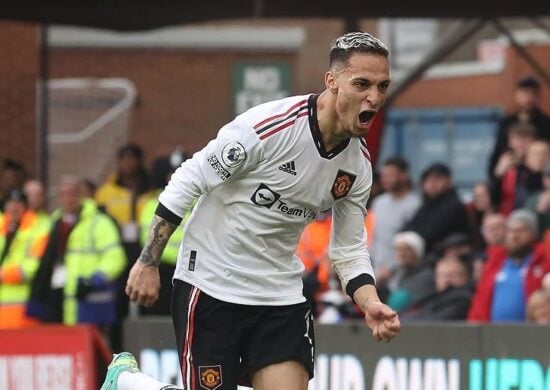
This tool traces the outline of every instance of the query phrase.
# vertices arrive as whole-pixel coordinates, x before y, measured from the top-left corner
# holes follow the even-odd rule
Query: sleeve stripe
[[[159,202],[155,212],[156,215],[177,226],[181,223],[182,220],[183,219],[172,212],[161,203]]]
[[[307,99],[303,99],[289,108],[286,112],[269,117],[256,124],[253,128],[256,130],[263,126],[265,124],[275,119],[283,117],[289,114],[295,109],[307,102]]]

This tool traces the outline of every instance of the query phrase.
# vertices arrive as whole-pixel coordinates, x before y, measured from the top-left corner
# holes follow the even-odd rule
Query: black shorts
[[[184,387],[185,390],[236,390],[238,384],[248,384],[250,373],[272,364],[287,361],[296,361],[304,365],[311,379],[314,371],[314,340],[313,319],[309,302],[285,306],[251,306],[224,302],[209,296],[193,286],[180,280],[175,280],[172,298],[172,313]]]

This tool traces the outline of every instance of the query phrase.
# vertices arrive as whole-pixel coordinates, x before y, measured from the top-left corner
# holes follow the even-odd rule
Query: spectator
[[[0,329],[20,328],[36,324],[33,320],[25,316],[25,305],[29,297],[31,283],[39,264],[39,260],[45,243],[48,226],[41,224],[33,211],[28,208],[27,199],[22,191],[15,189],[9,192],[5,199],[5,214],[0,217]]]
[[[151,307],[141,307],[140,310],[143,315],[170,315],[170,305],[172,290],[172,279],[174,272],[179,249],[183,236],[183,229],[190,214],[189,212],[183,219],[181,223],[170,238],[163,252],[159,266],[160,279],[161,285],[158,301]],[[156,210],[158,203],[157,197],[168,182],[172,173],[184,160],[183,154],[180,158],[157,158],[153,164],[151,178],[152,184],[156,191],[155,196],[147,201],[143,207],[140,219],[141,243],[144,244]]]
[[[453,233],[445,238],[438,246],[439,257],[434,261],[432,263],[435,267],[435,263],[441,258],[451,256],[456,256],[462,258],[469,258],[473,253],[473,248],[472,243],[467,234],[463,233]]]
[[[526,207],[537,214],[539,220],[540,228],[543,233],[547,231],[550,227],[550,161],[546,162],[542,172],[542,177],[543,189],[529,196],[526,202]]]
[[[435,163],[426,169],[421,176],[421,181],[423,196],[422,204],[410,222],[405,225],[404,230],[409,230],[417,232],[426,241],[426,247],[428,252],[432,251],[440,242],[452,233],[467,233],[469,228],[466,210],[459,198],[454,188],[451,172],[446,165],[439,163]]]
[[[537,140],[529,145],[526,155],[526,159],[525,163],[527,167],[533,172],[540,173],[543,171],[546,162],[550,161],[550,145],[548,141],[544,140]]]
[[[513,123],[528,123],[535,127],[536,131],[535,137],[538,139],[550,140],[550,117],[542,111],[540,107],[541,95],[541,87],[538,81],[530,75],[518,81],[516,89],[515,96],[517,111],[502,118],[498,126],[496,140],[489,162],[489,177],[494,179],[494,174],[495,168],[502,154],[506,152],[508,148],[508,135],[507,130]]]
[[[435,293],[420,303],[416,309],[405,313],[401,316],[406,320],[464,320],[466,318],[473,294],[472,277],[472,269],[471,264],[468,259],[463,259],[457,256],[452,255],[441,258],[437,261],[435,269]]]
[[[531,322],[540,325],[550,325],[550,290],[540,289],[531,294],[529,298],[527,306],[527,319]]]
[[[24,182],[26,178],[26,172],[24,167],[19,163],[11,159],[7,159],[2,163],[2,167],[0,169],[0,210],[4,210],[4,199],[12,190],[17,189],[22,189]]]
[[[129,144],[119,149],[117,155],[117,171],[109,176],[105,183],[101,185],[96,194],[96,201],[101,206],[116,220],[121,229],[122,239],[127,256],[130,261],[135,260],[139,254],[139,219],[142,208],[146,201],[152,197],[149,191],[149,179],[144,165],[143,150],[137,145]]]
[[[33,211],[38,219],[39,223],[44,224],[48,230],[50,224],[49,217],[46,206],[46,196],[44,186],[39,180],[34,179],[24,182],[23,190],[28,200],[28,204],[29,208]]]
[[[504,245],[504,242],[506,230],[505,226],[506,224],[506,219],[503,215],[498,213],[496,213],[487,215],[483,220],[482,229],[482,234],[487,247],[501,246]]]
[[[381,186],[385,192],[374,199],[370,213],[374,215],[374,230],[372,236],[373,243],[371,247],[371,255],[374,261],[377,278],[377,282],[383,284],[388,280],[391,274],[391,270],[396,265],[393,253],[393,239],[395,235],[413,216],[420,205],[420,197],[412,191],[407,162],[399,157],[392,157],[385,162],[381,170]]]
[[[97,186],[95,182],[93,180],[89,179],[82,179],[79,186],[81,195],[83,198],[94,199],[95,199],[95,195],[97,190]]]
[[[140,231],[139,224],[142,208],[152,195],[149,191],[149,179],[144,164],[143,150],[138,145],[128,144],[119,149],[117,153],[117,167],[116,172],[110,175],[106,181],[98,189],[96,193],[96,200],[100,208],[105,211],[115,219],[121,231],[123,247],[128,261],[127,266],[121,275],[118,283],[121,288],[118,292],[118,318],[124,318],[128,315],[129,299],[124,290],[124,286],[129,270],[129,266],[138,258],[140,251]],[[119,334],[112,339],[115,350],[122,346],[122,329],[114,328],[112,334]]]
[[[550,272],[550,260],[545,254],[542,245],[537,243],[538,231],[538,223],[535,215],[528,210],[522,209],[513,212],[508,218],[506,224],[505,247],[494,247],[488,254],[488,258],[477,286],[468,317],[469,321],[477,321],[484,322],[521,321],[525,320],[526,303],[530,295],[541,287],[544,275]]]
[[[495,168],[494,178],[491,184],[492,199],[502,214],[508,215],[512,210],[523,207],[529,194],[537,191],[541,189],[542,185],[540,172],[533,172],[526,164],[526,158],[527,152],[530,146],[535,140],[535,128],[531,125],[524,123],[518,123],[511,126],[509,129],[508,139],[510,150],[502,154]]]
[[[477,182],[473,188],[473,200],[465,206],[468,214],[468,218],[470,229],[470,238],[473,248],[478,251],[483,250],[486,245],[481,232],[482,228],[483,219],[488,215],[495,212],[494,208],[491,202],[490,188],[488,184],[484,182]]]
[[[483,267],[488,256],[487,254],[496,249],[498,252],[504,244],[506,218],[502,214],[495,213],[484,216],[481,229],[483,239],[485,244],[485,249],[481,252],[477,251],[473,253],[472,257],[473,275],[473,280],[477,282],[481,276]]]
[[[434,292],[433,270],[424,261],[424,241],[420,235],[411,231],[398,233],[394,239],[395,256],[399,265],[389,283],[391,291],[388,300],[388,304],[394,309],[398,311],[404,311],[420,302]]]
[[[82,198],[79,189],[80,180],[66,177],[62,179],[58,191],[59,209],[52,214],[52,228],[49,235],[49,240],[40,262],[40,266],[32,286],[31,298],[27,308],[28,313],[44,322],[53,322],[71,325],[79,323],[90,323],[102,326],[109,326],[115,322],[115,305],[114,282],[120,275],[126,264],[124,253],[117,228],[111,218],[100,211],[92,200]]]

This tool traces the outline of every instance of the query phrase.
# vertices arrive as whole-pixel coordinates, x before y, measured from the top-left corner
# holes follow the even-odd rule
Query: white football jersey
[[[186,225],[174,277],[190,283],[211,296],[227,302],[249,305],[287,305],[303,302],[301,275],[303,271],[302,261],[294,255],[297,244],[304,227],[315,218],[320,211],[333,208],[333,224],[329,252],[329,256],[345,288],[348,281],[361,274],[374,275],[366,243],[366,234],[364,226],[365,209],[372,181],[372,170],[364,138],[351,138],[329,152],[325,150],[319,130],[316,113],[317,95],[291,97],[259,105],[240,115],[221,129],[216,138],[178,168],[159,198],[160,203],[171,212],[180,217],[190,208],[194,199],[198,201]]]

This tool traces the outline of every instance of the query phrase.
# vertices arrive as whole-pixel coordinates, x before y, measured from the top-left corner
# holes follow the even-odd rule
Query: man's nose
[[[371,109],[378,109],[383,99],[383,96],[380,92],[377,87],[373,86],[367,91],[366,101]]]

